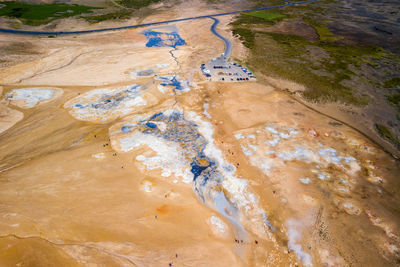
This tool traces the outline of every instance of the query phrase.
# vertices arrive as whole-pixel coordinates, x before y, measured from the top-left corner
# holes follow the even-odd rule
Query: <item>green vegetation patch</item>
[[[286,17],[286,15],[278,13],[269,12],[257,11],[252,11],[254,12],[245,13],[245,15],[253,16],[256,17],[261,18],[267,20],[278,20]]]
[[[390,104],[398,108],[400,108],[400,93],[395,93],[397,94],[390,94],[386,96]]]
[[[238,36],[239,38],[243,43],[246,47],[250,48],[254,47],[255,35],[253,31],[248,29],[242,28],[237,28],[233,30],[233,35]]]
[[[161,2],[163,0],[120,0],[116,2],[125,7],[134,9],[138,9],[149,6],[149,5]]]
[[[325,60],[326,67],[328,71],[336,71],[345,70],[352,74],[355,74],[349,71],[349,66],[352,65],[360,69],[362,63],[364,63],[372,65],[376,64],[374,61],[382,59],[391,55],[382,49],[383,48],[372,46],[357,46],[343,45],[332,42],[318,42],[317,45],[325,50],[335,61]]]
[[[16,18],[21,20],[24,24],[34,26],[45,24],[57,19],[69,17],[85,13],[92,13],[92,9],[99,9],[98,7],[94,7],[79,5],[70,5],[62,3],[52,4],[31,4],[23,2],[18,2],[12,1],[10,2],[2,2],[3,7],[0,10],[0,16],[5,16],[11,18]]]
[[[107,20],[116,20],[127,19],[131,17],[132,13],[131,11],[127,10],[122,10],[114,12],[99,15],[91,16],[84,16],[80,17],[91,23],[96,23]]]
[[[304,19],[310,26],[314,27],[314,28],[317,32],[321,41],[335,41],[337,38],[335,36],[329,29],[326,25],[319,23],[309,18],[305,17]]]
[[[245,28],[249,28],[246,26],[257,27],[257,26],[262,27],[271,26],[277,23],[279,21],[273,20],[267,20],[263,18],[249,15],[242,14],[233,22],[230,24],[237,27],[236,28],[240,27]]]
[[[321,42],[311,42],[299,36],[287,34],[256,32],[253,42],[250,64],[255,64],[255,67],[268,75],[274,75],[298,82],[304,84],[308,89],[303,93],[306,98],[312,101],[320,101],[325,102],[330,101],[346,103],[360,106],[368,104],[368,96],[364,95],[358,96],[349,88],[344,85],[344,80],[350,80],[352,75],[354,75],[351,66],[359,67],[365,58],[369,58],[382,51],[373,47],[364,47],[364,48],[341,45],[333,43]],[[327,56],[320,58],[313,58],[309,53],[308,48],[315,46],[323,49]],[[252,36],[248,32],[246,36]]]
[[[360,106],[368,104],[369,100],[368,95],[356,93],[347,84],[357,73],[361,68],[362,64],[376,65],[379,60],[388,58],[390,54],[381,48],[370,46],[357,46],[345,45],[337,42],[338,39],[325,24],[318,23],[313,20],[305,18],[306,23],[315,28],[321,39],[316,41],[310,41],[302,37],[292,34],[265,32],[261,30],[274,24],[269,20],[261,17],[274,18],[278,20],[294,16],[283,14],[283,16],[271,15],[264,15],[268,12],[252,12],[238,16],[236,20],[232,23],[234,35],[238,36],[245,46],[251,49],[251,56],[248,63],[265,74],[292,80],[305,85],[307,89],[302,95],[311,101],[320,102],[338,102]],[[268,13],[272,14],[282,14],[280,13]],[[259,14],[254,16],[248,14]]]
[[[285,14],[268,12],[263,12],[257,11],[255,12],[251,12],[243,14],[237,17],[237,19],[230,24],[233,26],[233,34],[239,37],[239,39],[243,41],[243,43],[246,47],[250,48],[254,47],[255,33],[251,28],[259,27],[261,28],[271,26],[277,23],[287,16]]]
[[[385,81],[384,86],[386,88],[395,88],[400,86],[400,77],[396,77],[392,79],[391,80]]]
[[[252,7],[257,8],[270,6],[281,5],[286,4],[286,1],[282,0],[252,0],[252,1],[254,4],[254,6]]]
[[[392,143],[398,148],[400,148],[400,140],[395,136],[392,133],[386,126],[379,124],[375,124],[376,129],[382,138],[384,138]]]

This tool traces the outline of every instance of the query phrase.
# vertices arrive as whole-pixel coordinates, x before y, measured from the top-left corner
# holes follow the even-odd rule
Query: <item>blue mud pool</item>
[[[182,46],[186,44],[185,39],[184,41],[176,31],[167,33],[165,32],[160,32],[152,30],[148,30],[143,32],[143,33],[147,39],[146,47],[170,47],[175,48],[178,46]]]
[[[179,81],[177,77],[178,76],[173,75],[169,76],[160,76],[157,78],[161,80],[161,85],[164,86],[171,86],[175,88],[177,90],[183,90],[187,88],[187,82],[185,81]]]

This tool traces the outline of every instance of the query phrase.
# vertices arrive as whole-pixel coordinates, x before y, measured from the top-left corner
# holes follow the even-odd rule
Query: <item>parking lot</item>
[[[201,65],[201,69],[204,75],[211,81],[239,82],[246,81],[252,81],[256,80],[256,78],[251,71],[250,71],[245,67],[239,64],[225,60],[224,56],[215,58],[210,61],[206,63]]]

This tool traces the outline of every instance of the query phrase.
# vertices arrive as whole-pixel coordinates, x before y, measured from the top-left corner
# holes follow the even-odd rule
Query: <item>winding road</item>
[[[281,5],[271,6],[259,8],[220,13],[209,15],[198,16],[186,18],[156,22],[125,26],[108,28],[88,30],[76,31],[39,31],[17,30],[4,28],[0,28],[0,32],[5,33],[14,34],[37,35],[58,35],[79,34],[83,34],[109,31],[120,30],[151,26],[172,23],[193,20],[209,18],[228,15],[243,13],[254,11],[258,11],[272,9],[281,8],[290,6],[299,5],[315,2],[318,0],[305,0],[307,1],[295,2],[286,1],[286,3]]]
[[[214,20],[214,22],[212,26],[211,25],[211,30],[214,34],[225,42],[225,46],[224,59],[228,59],[230,56],[232,49],[232,45],[230,41],[217,32],[216,28],[219,23],[219,20],[215,18],[210,16],[210,18]]]

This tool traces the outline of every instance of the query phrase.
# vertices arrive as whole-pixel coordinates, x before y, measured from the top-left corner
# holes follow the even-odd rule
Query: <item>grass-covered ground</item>
[[[248,61],[250,65],[268,75],[273,75],[292,80],[305,85],[309,89],[303,93],[308,100],[323,102],[332,101],[361,106],[368,103],[368,97],[346,85],[346,81],[350,81],[354,75],[358,75],[357,71],[365,64],[372,66],[376,65],[379,61],[394,56],[380,47],[366,45],[362,46],[345,45],[335,41],[341,38],[334,35],[324,23],[318,22],[307,15],[297,17],[302,17],[303,23],[313,27],[318,35],[319,40],[313,41],[308,40],[303,37],[293,34],[265,32],[261,29],[273,26],[286,18],[295,19],[296,15],[285,10],[284,12],[252,12],[240,15],[232,24],[233,28],[233,34],[239,37],[247,47],[251,49],[251,56]],[[311,50],[321,51],[319,56],[314,55]],[[391,84],[393,80],[386,83]]]
[[[10,18],[18,18],[24,25],[34,26],[43,25],[55,20],[80,15],[79,18],[84,19],[90,23],[96,23],[108,20],[118,20],[127,19],[135,15],[140,17],[148,15],[151,12],[145,8],[154,3],[162,2],[160,0],[121,0],[117,2],[122,6],[126,7],[126,9],[105,10],[99,14],[95,14],[91,15],[95,9],[100,9],[102,8],[80,5],[71,5],[62,3],[48,4],[31,4],[23,2],[12,1],[8,2],[2,2],[3,7],[0,10],[0,16],[4,16]],[[13,23],[16,28],[21,26],[17,23]]]
[[[268,6],[281,5],[286,3],[286,1],[282,0],[251,0],[251,1],[254,5],[255,8],[264,7]]]
[[[391,88],[400,87],[400,77],[396,77],[394,78],[393,78],[389,80],[385,81],[384,86],[386,88]]]
[[[377,130],[381,137],[389,141],[394,144],[397,148],[400,148],[400,140],[395,136],[394,135],[385,125],[380,124],[376,124],[375,126]]]
[[[282,20],[286,15],[274,12],[266,12],[258,11],[256,12],[252,12],[246,13],[238,17],[235,21],[231,23],[233,26],[233,34],[237,36],[242,40],[246,47],[250,48],[254,48],[255,42],[255,38],[256,32],[251,28],[271,26],[278,22]]]
[[[116,3],[122,7],[124,7],[124,9],[115,10],[115,11],[103,14],[96,15],[90,16],[83,16],[82,18],[91,23],[97,23],[102,21],[111,20],[119,20],[128,19],[133,16],[141,18],[148,16],[155,12],[154,10],[149,8],[150,5],[158,3],[163,0],[115,0]]]
[[[253,16],[256,17],[261,18],[265,20],[275,20],[280,19],[286,17],[286,15],[278,13],[273,12],[257,11],[252,11],[254,12],[245,13],[245,15]]]
[[[369,97],[356,95],[354,91],[341,82],[349,79],[354,73],[350,67],[357,67],[364,56],[365,58],[376,52],[371,48],[360,50],[353,47],[338,46],[327,43],[318,45],[325,50],[327,56],[316,60],[312,59],[308,51],[315,44],[308,41],[301,37],[292,35],[273,33],[258,33],[255,43],[254,54],[251,60],[251,65],[255,65],[257,69],[262,69],[264,73],[274,75],[295,81],[302,84],[306,85],[307,89],[304,93],[305,97],[313,101],[335,101],[357,105],[366,105]],[[263,43],[269,43],[267,50]]]
[[[400,109],[400,93],[394,93],[396,94],[391,94],[387,95],[387,98],[390,103],[394,106]]]
[[[335,34],[331,29],[337,19],[339,23],[345,23],[337,13],[341,9],[337,6],[340,1],[328,0],[322,0],[312,4],[238,15],[231,25],[233,33],[251,51],[246,64],[261,73],[270,76],[287,79],[305,85],[306,89],[302,94],[308,101],[320,103],[334,102],[341,103],[347,106],[368,107],[369,113],[364,117],[378,118],[371,107],[378,105],[383,117],[372,124],[381,137],[391,142],[399,149],[398,127],[400,119],[400,95],[397,90],[400,85],[400,55],[392,53],[373,42],[369,42],[361,39],[365,31],[351,31],[355,39],[348,35],[343,36]],[[382,103],[386,100],[387,106],[382,109]],[[392,112],[393,116],[387,116],[387,112]],[[358,22],[354,21],[349,24],[353,25]],[[358,42],[353,40],[362,40]]]
[[[161,2],[163,0],[118,0],[120,1],[115,1],[117,2],[121,5],[125,7],[134,9],[138,9],[149,6],[149,5]]]
[[[127,19],[131,17],[132,16],[132,12],[128,10],[124,10],[122,9],[120,10],[108,13],[96,15],[87,16],[83,16],[81,17],[90,23],[97,23],[108,20],[118,20]]]
[[[0,16],[5,16],[11,18],[16,18],[22,21],[24,24],[34,26],[45,24],[57,19],[69,17],[74,16],[85,13],[92,13],[94,9],[98,9],[98,7],[94,7],[79,5],[71,5],[62,3],[50,4],[31,4],[23,2],[9,1],[11,2],[3,2],[0,4],[4,5],[0,10]]]

